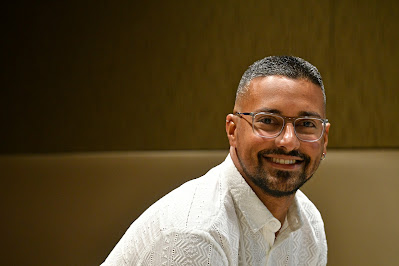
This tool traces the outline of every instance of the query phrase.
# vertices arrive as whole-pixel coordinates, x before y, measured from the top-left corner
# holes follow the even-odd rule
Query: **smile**
[[[271,158],[271,160],[273,163],[284,164],[294,164],[298,161],[294,160],[288,160],[276,158]]]

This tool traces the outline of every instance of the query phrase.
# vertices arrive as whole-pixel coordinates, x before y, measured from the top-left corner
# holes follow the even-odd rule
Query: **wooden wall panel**
[[[398,55],[398,3],[391,1],[299,1],[291,0],[278,3],[274,1],[209,1],[196,2],[167,1],[109,4],[95,2],[76,5],[71,3],[45,2],[9,4],[6,9],[6,26],[3,56],[7,68],[2,73],[3,85],[0,118],[2,123],[0,153],[22,153],[84,151],[191,149],[226,149],[228,145],[224,131],[225,116],[232,110],[235,91],[243,71],[256,60],[271,54],[291,54],[303,57],[318,67],[324,77],[327,93],[327,114],[333,125],[330,132],[330,147],[340,148],[365,147],[399,147],[399,128],[395,122],[398,113],[399,95],[396,83]]]
[[[395,122],[399,113],[399,88],[396,80],[399,73],[397,65],[399,61],[399,54],[397,48],[399,44],[399,37],[397,30],[399,23],[399,4],[391,1],[334,1],[334,25],[333,39],[334,43],[331,56],[332,63],[330,70],[333,75],[328,85],[328,114],[334,126],[331,132],[331,144],[335,147],[399,147],[399,125]]]

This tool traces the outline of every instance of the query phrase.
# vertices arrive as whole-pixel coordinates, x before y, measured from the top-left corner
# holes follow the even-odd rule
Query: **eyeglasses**
[[[241,118],[242,118],[242,115],[248,115],[252,117],[252,124],[253,132],[257,135],[264,138],[274,138],[280,135],[284,128],[287,123],[291,122],[293,125],[295,134],[299,140],[307,142],[314,142],[319,140],[322,136],[325,130],[326,123],[328,123],[328,119],[315,118],[311,117],[287,117],[271,113],[261,112],[255,113],[253,112],[249,113],[245,113],[237,112],[233,114]]]

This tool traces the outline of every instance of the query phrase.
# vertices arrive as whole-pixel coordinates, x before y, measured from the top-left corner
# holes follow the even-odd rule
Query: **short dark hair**
[[[240,81],[237,91],[236,96],[236,100],[247,91],[249,85],[252,80],[257,77],[262,77],[276,75],[284,76],[293,79],[298,79],[302,78],[308,80],[321,88],[323,94],[324,100],[324,104],[326,101],[326,97],[323,83],[322,78],[317,68],[305,60],[301,58],[292,56],[270,56],[263,59],[257,61],[250,66],[244,73]]]

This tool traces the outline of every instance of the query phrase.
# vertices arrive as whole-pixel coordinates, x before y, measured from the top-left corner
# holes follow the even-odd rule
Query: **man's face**
[[[322,138],[315,142],[303,142],[296,137],[292,123],[287,123],[280,135],[275,138],[263,138],[255,134],[252,129],[252,117],[246,115],[239,117],[230,115],[227,120],[231,119],[231,123],[227,122],[227,127],[230,144],[235,153],[232,157],[244,178],[270,195],[277,197],[291,195],[310,178],[318,167],[321,159],[322,153],[326,151],[328,139],[329,124],[328,123]],[[295,117],[309,115],[321,118],[325,118],[323,94],[320,87],[305,79],[292,79],[280,76],[269,76],[252,79],[248,91],[236,104],[234,112],[271,112],[289,117]]]

